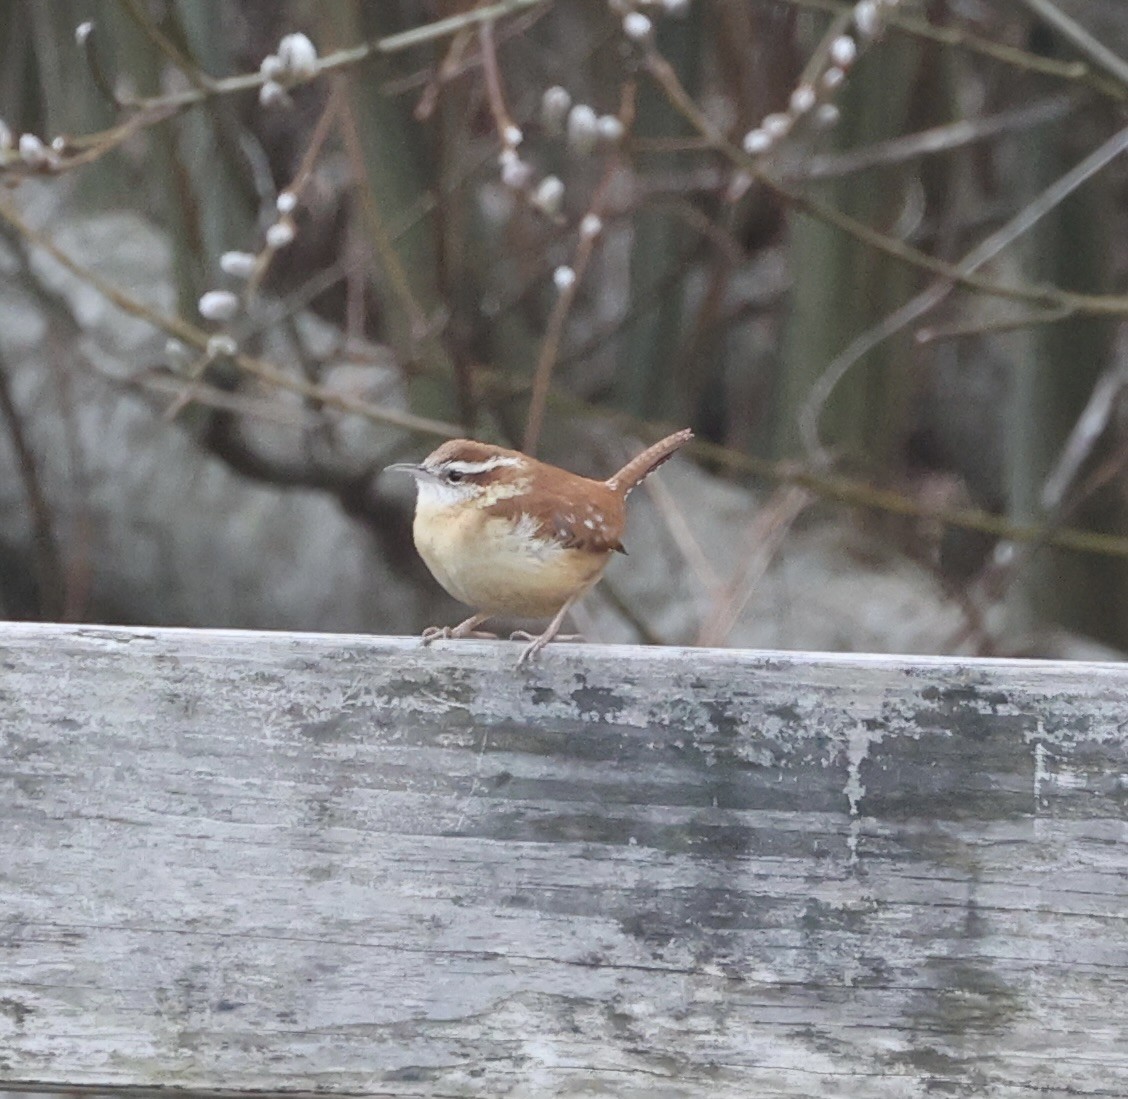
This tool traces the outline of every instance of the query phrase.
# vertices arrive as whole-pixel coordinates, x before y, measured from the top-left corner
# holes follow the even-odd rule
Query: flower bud
[[[222,254],[219,261],[220,268],[224,273],[236,278],[245,279],[252,275],[256,267],[257,257],[250,253],[239,251],[229,251]]]
[[[803,115],[812,109],[816,101],[816,95],[814,89],[808,84],[803,84],[794,89],[789,102],[789,108],[794,115]]]
[[[604,114],[597,119],[597,132],[599,140],[608,145],[614,145],[620,142],[624,134],[624,126],[622,122],[615,114]]]
[[[652,27],[651,20],[641,12],[632,11],[623,17],[623,30],[627,37],[639,42],[651,35]]]
[[[217,333],[209,337],[206,347],[207,356],[211,359],[234,356],[238,351],[238,346],[233,337],[226,333]]]
[[[18,144],[19,155],[26,165],[33,168],[45,167],[51,160],[50,152],[38,136],[30,133],[25,133],[20,136]]]
[[[765,130],[759,128],[746,132],[741,145],[748,155],[753,156],[766,152],[772,145],[773,139]]]
[[[532,204],[551,217],[559,213],[562,206],[565,190],[563,182],[556,176],[550,175],[541,180],[531,198]]]
[[[294,80],[307,80],[316,75],[318,55],[316,48],[308,36],[302,33],[293,33],[283,36],[278,47],[278,57],[288,77]]]
[[[271,225],[267,230],[265,236],[267,244],[273,249],[282,249],[294,241],[295,231],[292,223],[287,220],[281,220]]]
[[[847,68],[853,63],[857,56],[857,46],[853,38],[848,35],[840,35],[832,42],[829,53],[833,63],[842,68]]]
[[[590,154],[594,149],[598,135],[598,121],[595,111],[587,104],[577,104],[570,110],[567,120],[567,139],[572,150],[581,155]]]
[[[567,90],[560,86],[552,86],[544,91],[541,101],[541,122],[547,132],[554,136],[559,136],[563,133],[565,120],[572,103],[571,97]]]
[[[593,213],[587,213],[580,222],[579,230],[581,237],[589,239],[596,237],[602,231],[603,225],[602,219],[597,215]]]
[[[553,273],[553,281],[558,291],[563,292],[572,287],[576,280],[575,271],[569,266],[563,265],[556,268]]]
[[[229,320],[239,311],[239,299],[234,293],[224,290],[210,290],[203,294],[199,300],[198,307],[201,316],[208,320],[216,322],[225,322]]]
[[[274,80],[266,80],[259,89],[259,103],[265,108],[288,105],[290,101],[289,97],[282,85]]]

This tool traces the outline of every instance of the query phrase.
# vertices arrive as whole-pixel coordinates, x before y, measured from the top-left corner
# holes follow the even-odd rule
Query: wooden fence
[[[531,671],[514,671],[514,644],[444,643],[427,650],[400,638],[0,625],[0,1088],[225,1093],[272,1091],[441,1096],[975,1097],[1122,1096],[1128,1094],[1128,682],[1126,666],[554,645]]]

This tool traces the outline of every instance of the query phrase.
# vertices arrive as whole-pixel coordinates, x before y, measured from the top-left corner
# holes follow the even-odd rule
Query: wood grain
[[[1126,667],[554,645],[531,671],[514,672],[516,645],[331,636],[9,625],[0,626],[0,1085],[468,1096],[996,1097],[1123,1096],[1128,1089],[1128,673]]]

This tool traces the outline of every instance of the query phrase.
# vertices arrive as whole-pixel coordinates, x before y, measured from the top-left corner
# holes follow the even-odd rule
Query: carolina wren
[[[521,652],[518,667],[529,660],[557,635],[569,609],[598,582],[614,551],[622,552],[626,496],[693,436],[689,429],[676,432],[645,450],[605,481],[592,480],[536,460],[520,452],[466,439],[445,442],[417,465],[404,463],[386,467],[414,475],[418,489],[413,531],[415,545],[433,575],[451,596],[476,609],[473,615],[455,627],[429,627],[422,635],[424,645],[438,638],[495,637],[476,628],[496,615],[552,619],[539,637],[521,632],[510,635],[532,642]]]

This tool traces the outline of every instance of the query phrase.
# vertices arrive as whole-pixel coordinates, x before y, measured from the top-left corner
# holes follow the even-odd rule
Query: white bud
[[[31,167],[41,167],[47,164],[51,159],[47,148],[35,134],[25,133],[20,136],[18,144],[19,154],[24,163]]]
[[[53,152],[60,155],[64,153],[67,147],[67,139],[60,135],[53,138],[50,144],[50,147]]]
[[[76,44],[80,47],[84,46],[94,30],[94,21],[88,20],[79,24],[75,29],[75,38]]]
[[[565,189],[563,182],[556,176],[551,175],[543,178],[538,185],[533,194],[531,200],[532,204],[550,216],[558,214],[562,205]]]
[[[239,308],[239,299],[234,293],[224,290],[210,290],[203,294],[199,300],[198,307],[201,316],[208,320],[219,322],[229,321],[237,312]]]
[[[733,203],[739,201],[752,185],[754,177],[746,171],[735,171],[724,194],[724,202]]]
[[[547,132],[554,137],[563,134],[565,120],[571,105],[571,97],[567,90],[558,85],[549,87],[542,95],[541,104],[541,122]]]
[[[822,85],[828,90],[833,90],[842,84],[845,76],[844,69],[835,66],[827,69],[823,74],[821,78]]]
[[[226,356],[234,356],[238,350],[238,346],[233,337],[226,333],[217,333],[209,337],[206,347],[207,358],[213,359]]]
[[[690,5],[689,0],[662,0],[662,5],[666,13],[673,16],[678,17],[684,16],[688,12]]]
[[[271,107],[289,105],[290,101],[289,97],[282,85],[274,80],[266,80],[259,89],[259,103],[264,107]]]
[[[569,266],[563,265],[556,268],[553,273],[553,281],[558,291],[563,292],[572,287],[576,278],[574,270]]]
[[[746,133],[742,142],[742,146],[745,152],[751,156],[759,155],[767,151],[773,143],[773,139],[765,130],[757,128]]]
[[[844,69],[849,67],[857,57],[857,46],[853,38],[848,35],[840,35],[833,40],[829,52],[829,56],[834,64]]]
[[[579,230],[581,236],[587,239],[593,238],[599,235],[603,227],[602,219],[597,215],[593,213],[588,213],[582,219],[580,223]]]
[[[184,369],[192,360],[192,356],[187,346],[177,338],[169,338],[165,345],[165,357],[170,366],[176,369]]]
[[[834,125],[839,121],[840,115],[839,107],[832,103],[825,103],[820,106],[816,112],[815,119],[817,124],[824,127],[829,127]]]
[[[292,213],[296,207],[298,202],[297,195],[292,191],[287,189],[280,192],[277,197],[275,205],[278,212],[283,215]]]
[[[282,38],[278,47],[278,56],[288,76],[295,80],[306,80],[316,75],[318,57],[316,48],[310,39],[303,33],[291,33]]]
[[[816,92],[809,84],[803,84],[794,89],[789,102],[789,108],[794,115],[803,115],[812,109],[816,101]]]
[[[860,35],[866,39],[874,39],[881,30],[881,15],[877,5],[873,0],[860,0],[855,6],[853,12],[854,23]]]
[[[222,271],[230,276],[243,279],[249,278],[254,272],[258,258],[251,253],[239,251],[227,251],[220,256],[219,264]]]
[[[652,30],[651,20],[645,15],[637,11],[632,11],[624,16],[622,25],[625,35],[635,41],[640,41],[648,37]]]
[[[599,140],[609,145],[614,145],[621,141],[624,134],[624,125],[618,117],[612,114],[604,114],[597,119],[597,132]]]
[[[277,81],[283,74],[285,70],[285,66],[278,56],[272,54],[268,54],[261,60],[259,71],[266,81]]]
[[[294,240],[295,232],[292,222],[286,220],[281,220],[268,227],[265,236],[266,241],[271,249],[280,249],[286,247]]]
[[[501,159],[501,179],[506,186],[516,190],[524,189],[530,181],[532,174],[532,166],[515,155],[511,157]]]
[[[594,149],[598,135],[598,123],[595,111],[587,104],[577,104],[570,110],[567,120],[567,135],[569,146],[579,155],[587,155]]]
[[[793,122],[786,114],[780,113],[768,114],[762,121],[761,128],[774,140],[784,136],[788,133]]]
[[[510,123],[504,127],[502,135],[505,145],[510,148],[514,148],[523,142],[523,133],[521,129],[514,124]]]

